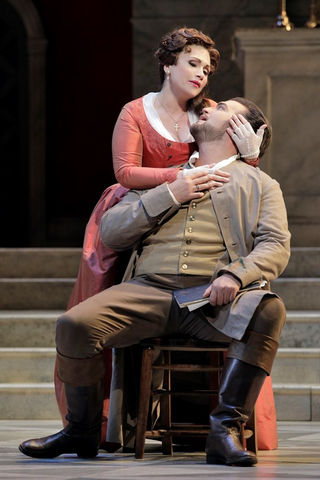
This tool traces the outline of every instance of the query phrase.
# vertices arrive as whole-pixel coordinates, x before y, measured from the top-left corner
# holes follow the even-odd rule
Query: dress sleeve
[[[177,177],[178,169],[174,168],[159,168],[143,167],[143,139],[139,128],[132,116],[124,107],[119,116],[114,129],[112,141],[112,150],[114,171],[117,181],[122,185],[127,188],[144,189],[151,188],[166,182],[173,182]]]

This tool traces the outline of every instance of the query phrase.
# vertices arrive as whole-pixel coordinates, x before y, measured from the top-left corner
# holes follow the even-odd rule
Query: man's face
[[[192,125],[190,130],[198,145],[203,142],[208,142],[220,140],[222,139],[224,135],[229,135],[225,132],[230,125],[229,122],[233,115],[243,114],[244,116],[247,112],[247,109],[241,104],[235,101],[230,100],[225,102],[219,102],[216,106],[204,108],[198,121]]]

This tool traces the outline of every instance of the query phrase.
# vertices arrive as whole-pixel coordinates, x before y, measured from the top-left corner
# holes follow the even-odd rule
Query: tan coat
[[[213,273],[213,279],[226,272],[231,272],[241,281],[242,287],[259,280],[273,281],[284,271],[290,256],[290,234],[288,230],[287,217],[283,196],[278,183],[260,169],[251,167],[238,159],[223,169],[230,172],[230,182],[211,191],[211,198],[227,251],[219,260]],[[147,191],[129,191],[121,202],[105,213],[101,223],[101,237],[106,246],[116,251],[120,251],[132,248],[141,237],[148,234],[151,230],[170,218],[178,208],[174,203],[165,184]],[[260,291],[253,291],[238,295],[234,302],[219,310],[219,314],[212,319],[212,324],[219,330],[231,337],[240,339],[261,299],[268,292]]]

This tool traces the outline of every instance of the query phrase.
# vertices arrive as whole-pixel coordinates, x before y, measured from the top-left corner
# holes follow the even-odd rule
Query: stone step
[[[285,348],[313,348],[320,346],[320,311],[289,311],[287,313],[287,321],[283,329],[280,341],[280,347]]]
[[[56,353],[55,348],[0,348],[0,383],[19,383],[23,382],[27,383],[48,382],[52,381]],[[293,348],[279,348],[274,364],[272,372],[272,378],[274,383],[292,383],[304,385],[311,384],[320,384],[320,348],[301,349]]]
[[[59,315],[63,314],[63,310],[0,310],[0,347],[55,347],[55,322]],[[320,311],[289,311],[287,313],[287,321],[282,333],[280,343],[280,347],[286,348],[290,347],[299,348],[304,348],[317,347],[320,343]]]
[[[77,276],[82,248],[0,248],[0,275],[4,278],[73,278]],[[320,248],[304,247],[293,247],[291,250],[291,255],[289,263],[281,277],[320,277]]]
[[[320,385],[281,384],[273,383],[273,389],[275,401],[276,413],[278,421],[320,421]]]
[[[12,348],[10,347],[24,348],[35,347],[42,348],[55,346],[55,322],[59,315],[63,313],[63,310],[24,310],[20,311],[10,310],[0,312],[0,347]]]
[[[55,420],[61,419],[58,409],[56,401],[53,383],[32,383],[0,384],[0,420],[16,420],[20,419]]]
[[[0,310],[65,310],[67,306],[73,287],[75,283],[75,278],[50,278],[42,279],[36,278],[26,279],[0,278]]]
[[[54,365],[55,349],[0,349],[0,419],[60,419],[54,393],[52,379]],[[312,349],[308,352],[294,352],[290,349],[279,349],[272,376],[273,386],[278,420],[285,421],[295,420],[300,421],[320,421],[319,349]],[[293,372],[296,368],[299,378],[299,383],[292,382]],[[281,374],[278,378],[277,369],[282,370],[286,382],[281,382]],[[314,378],[308,374],[315,372]]]
[[[295,247],[291,249],[291,256],[287,267],[281,277],[320,277],[320,248],[312,247]]]
[[[37,309],[65,309],[69,300],[76,278],[0,278],[0,310]],[[271,286],[273,291],[279,294],[285,303],[287,310],[320,310],[320,278],[280,278],[273,282]]]
[[[49,383],[53,381],[56,352],[55,348],[0,348],[0,383]]]
[[[55,358],[54,333],[56,318],[65,310],[77,275],[81,253],[81,249],[44,249],[0,249],[0,359],[0,419],[60,419],[52,383]],[[320,420],[320,357],[318,347],[320,343],[320,248],[293,248],[289,264],[282,277],[273,283],[272,287],[284,300],[288,311],[287,318],[272,375],[278,420],[289,420],[312,421]]]
[[[63,314],[63,310],[0,310],[0,347],[54,347],[55,327],[55,322],[59,315]],[[282,333],[280,343],[280,347],[286,348],[290,347],[299,348],[305,348],[316,347],[320,345],[320,311],[289,311],[287,313],[287,321]]]
[[[320,310],[320,278],[282,278],[282,277],[271,283],[271,289],[282,298],[286,306],[287,310]]]
[[[320,385],[320,348],[279,348],[272,370],[272,379],[275,384],[295,384],[306,385],[311,384]]]
[[[0,276],[3,278],[75,278],[78,272],[81,254],[81,248],[15,248],[11,249],[7,248],[0,248]]]
[[[0,405],[1,403],[0,416],[0,420],[16,420],[20,419],[41,420],[59,420],[61,419],[56,402],[53,383],[31,384],[0,384]],[[273,384],[275,403],[278,421],[320,421],[320,385]]]

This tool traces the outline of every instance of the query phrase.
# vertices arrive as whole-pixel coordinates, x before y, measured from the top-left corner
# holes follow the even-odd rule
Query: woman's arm
[[[112,149],[114,170],[117,181],[124,187],[132,189],[150,189],[166,182],[171,183],[181,176],[182,172],[177,168],[170,168],[148,167],[143,166],[143,144],[144,140],[139,127],[129,109],[125,106],[122,110],[119,116],[114,129],[112,141]],[[224,182],[228,180],[223,177],[228,177],[219,171],[216,176],[215,182]],[[190,159],[186,156],[183,162],[184,164]],[[160,155],[157,151],[155,145],[155,155]]]
[[[123,108],[119,116],[114,129],[112,141],[112,149],[114,170],[117,181],[125,187],[139,189],[148,189],[167,182],[171,183],[176,179],[179,171],[177,168],[151,168],[142,166],[143,148],[143,138],[138,126],[131,114],[126,108]],[[184,159],[187,163],[188,158]]]

